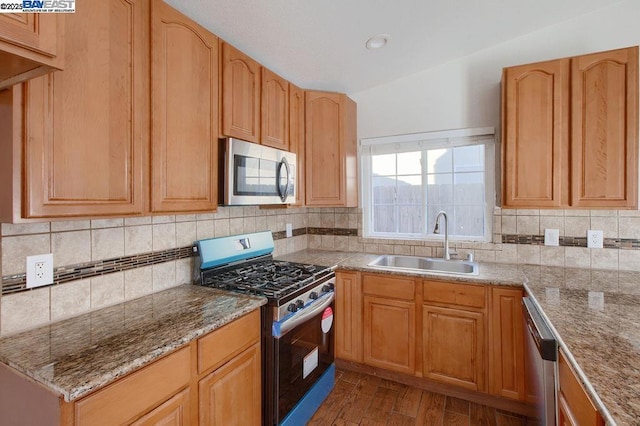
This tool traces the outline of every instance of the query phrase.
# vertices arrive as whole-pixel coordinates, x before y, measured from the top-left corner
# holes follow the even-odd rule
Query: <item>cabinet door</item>
[[[364,348],[363,359],[365,364],[411,375],[415,374],[416,333],[415,314],[415,303],[364,295],[364,323],[363,327],[364,341]]]
[[[262,67],[261,98],[261,136],[260,140],[262,144],[283,150],[289,151],[289,85],[287,81],[266,68]]]
[[[150,412],[131,424],[131,426],[185,426],[191,424],[191,420],[189,394],[189,388],[177,394]]]
[[[148,140],[148,42],[149,8],[146,0],[110,0],[84,3],[75,14],[65,14],[64,60],[66,69],[26,82],[25,151],[25,197],[23,214],[27,217],[93,216],[139,214],[145,210],[145,159]]]
[[[336,318],[336,333],[335,337],[336,349],[336,357],[339,358],[358,362],[362,362],[362,320],[363,316],[362,309],[362,292],[360,274],[356,272],[338,272],[336,275],[336,292],[335,296]]]
[[[233,424],[238,425],[261,425],[261,367],[260,344],[256,344],[252,347],[203,379],[199,383],[199,425],[215,425],[224,426]]]
[[[560,207],[568,204],[569,152],[569,59],[550,61],[507,68],[503,71],[502,88],[503,140],[502,147],[503,207]]]
[[[496,287],[491,289],[491,309],[489,334],[489,390],[491,394],[497,395],[517,400],[525,401],[526,375],[524,361],[524,339],[522,302],[522,290]]]
[[[564,353],[560,350],[558,362],[558,392],[559,414],[559,425],[565,425],[596,426],[603,425],[604,421],[601,415],[588,396],[572,367],[569,364]]]
[[[54,14],[32,13],[2,13],[0,17],[0,89],[7,87],[21,81],[39,76],[60,67],[62,63],[57,56],[58,52],[57,43],[58,20],[64,19]]]
[[[637,207],[638,125],[638,47],[630,48],[575,57],[571,59],[572,97],[572,205],[579,207]]]
[[[290,151],[296,154],[297,167],[296,176],[296,190],[297,198],[294,205],[303,206],[305,203],[305,108],[304,91],[291,83],[289,85],[289,147]]]
[[[260,143],[260,113],[261,69],[260,64],[227,43],[222,43],[222,131],[223,135],[257,143]]]
[[[152,0],[152,96],[151,171],[152,176],[151,195],[151,208],[153,212],[198,211],[211,211],[217,208],[218,176],[218,39],[211,33],[160,0]]]
[[[485,359],[484,314],[479,312],[472,312],[427,305],[423,305],[423,376],[427,378],[469,389],[475,391],[485,391]]]

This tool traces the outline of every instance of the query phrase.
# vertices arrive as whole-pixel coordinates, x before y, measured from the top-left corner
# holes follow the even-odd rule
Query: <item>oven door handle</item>
[[[308,308],[303,311],[297,316],[295,315],[281,322],[274,321],[272,328],[272,335],[277,339],[279,339],[292,329],[320,313],[330,305],[334,300],[335,296],[335,292],[332,292],[327,295],[323,296],[324,300],[317,299],[317,306],[313,306],[312,308]]]

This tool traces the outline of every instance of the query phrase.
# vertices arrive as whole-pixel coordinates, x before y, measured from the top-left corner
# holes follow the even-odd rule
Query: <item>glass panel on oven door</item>
[[[291,410],[334,361],[333,352],[333,327],[326,334],[322,329],[322,312],[305,323],[295,328],[279,339],[278,346],[279,370],[279,422]]]

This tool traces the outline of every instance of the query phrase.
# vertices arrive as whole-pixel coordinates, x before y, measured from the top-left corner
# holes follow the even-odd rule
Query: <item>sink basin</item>
[[[368,266],[380,267],[394,269],[403,269],[418,270],[428,272],[458,275],[478,275],[478,265],[474,262],[458,260],[446,260],[439,258],[435,258],[395,255],[383,255],[371,262]]]

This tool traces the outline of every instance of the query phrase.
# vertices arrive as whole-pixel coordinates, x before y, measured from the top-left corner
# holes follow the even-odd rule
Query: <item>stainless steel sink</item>
[[[370,266],[393,269],[407,269],[438,273],[457,275],[478,275],[478,265],[474,262],[458,260],[445,260],[441,258],[435,258],[395,255],[382,255],[367,265]]]

